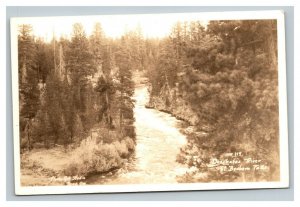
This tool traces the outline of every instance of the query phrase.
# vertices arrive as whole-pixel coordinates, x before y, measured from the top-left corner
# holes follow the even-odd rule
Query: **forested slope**
[[[189,142],[177,159],[194,167],[200,172],[206,175],[193,181],[246,180],[250,181],[258,179],[269,180],[279,180],[279,174],[277,170],[279,165],[278,142],[278,116],[277,45],[276,20],[246,20],[244,21],[210,21],[206,26],[200,22],[179,23],[175,25],[169,37],[159,43],[153,67],[149,72],[149,76],[152,88],[149,106],[169,112],[187,121],[194,126],[194,132],[189,134]],[[260,161],[260,166],[266,166],[267,170],[247,171],[249,164],[245,162],[244,157],[250,157]],[[220,165],[211,166],[212,159],[219,160],[225,159],[238,159],[240,162],[232,165],[232,170],[225,168]],[[227,158],[223,156],[230,152],[243,156]],[[244,169],[239,169],[241,163],[245,163]],[[188,177],[184,181],[192,179]]]

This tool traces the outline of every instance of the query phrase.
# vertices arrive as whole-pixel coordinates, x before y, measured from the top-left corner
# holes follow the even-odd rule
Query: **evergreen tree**
[[[119,126],[121,131],[124,135],[133,136],[134,132],[133,133],[130,127],[133,123],[134,118],[133,117],[133,102],[132,98],[134,91],[134,84],[132,80],[132,69],[133,65],[132,62],[132,58],[129,51],[128,41],[127,41],[126,37],[122,37],[117,51],[115,53],[116,64],[119,69],[118,77],[119,81],[119,86],[116,87],[119,93],[117,97],[116,96],[118,106],[119,114]]]
[[[20,131],[21,135],[20,137],[27,140],[27,146],[30,150],[32,146],[31,133],[32,135],[32,123],[31,123],[37,112],[39,107],[39,93],[38,84],[39,80],[37,68],[36,57],[36,47],[34,39],[32,35],[32,29],[31,25],[21,25],[19,28],[18,42],[18,46],[19,78],[19,85],[20,115]]]
[[[45,40],[39,39],[36,42],[36,49],[37,47],[36,56],[36,62],[37,66],[38,78],[41,83],[45,83],[49,72],[50,72],[53,67],[54,69],[53,54],[53,49],[51,44],[48,44],[43,41]]]
[[[101,69],[102,71],[103,55],[105,48],[105,37],[100,23],[96,23],[94,27],[94,29],[89,41],[90,42],[90,46],[93,58],[95,62],[96,70],[95,72],[99,72]]]
[[[20,116],[28,119],[32,119],[35,115],[38,109],[39,98],[38,81],[38,74],[36,66],[36,48],[34,40],[32,34],[31,36],[32,28],[30,25],[21,25],[19,29],[18,44],[19,71],[20,95]]]
[[[74,105],[76,109],[76,112],[80,112],[82,119],[86,119],[87,101],[87,87],[89,79],[94,73],[96,69],[95,70],[95,65],[93,59],[92,53],[90,51],[89,44],[88,40],[86,36],[82,25],[78,23],[73,25],[73,32],[71,41],[69,45],[68,50],[66,54],[66,69],[70,72],[72,93],[73,97]],[[88,129],[84,127],[86,130]]]
[[[206,165],[210,163],[210,157],[220,158],[224,152],[240,151],[250,156],[254,156],[260,159],[264,160],[264,164],[269,165],[271,169],[275,169],[278,164],[278,154],[276,155],[278,144],[278,133],[277,78],[276,63],[276,55],[274,55],[276,44],[276,36],[273,31],[274,27],[274,22],[270,21],[212,21],[208,26],[208,34],[205,38],[205,42],[187,50],[190,57],[198,62],[196,65],[193,59],[191,67],[189,67],[180,86],[185,94],[187,99],[199,117],[199,129],[206,130],[201,126],[205,125],[209,131],[209,135],[206,137],[199,138],[194,142],[194,146],[198,146],[201,162],[196,166],[203,170]],[[210,173],[210,179],[238,179],[240,175],[236,173],[227,173],[223,175]],[[278,172],[271,171],[271,173],[258,173],[253,177],[247,179],[255,179],[260,178],[273,180],[278,178]],[[201,61],[205,58],[209,59],[206,61]],[[198,57],[202,58],[200,63]],[[213,41],[207,41],[208,38]],[[194,163],[191,159],[189,162]]]

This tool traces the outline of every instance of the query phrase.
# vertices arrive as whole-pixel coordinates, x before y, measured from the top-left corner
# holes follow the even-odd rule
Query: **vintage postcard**
[[[17,195],[157,191],[232,189],[259,188],[285,188],[289,187],[285,44],[284,12],[279,11],[249,12],[187,13],[54,17],[11,18],[11,42],[13,98],[15,191]]]

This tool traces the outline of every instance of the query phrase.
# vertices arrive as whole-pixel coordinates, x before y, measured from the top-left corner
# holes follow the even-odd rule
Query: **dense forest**
[[[199,22],[179,23],[175,25],[169,37],[160,42],[152,66],[149,71],[149,77],[152,84],[150,107],[154,107],[169,112],[190,123],[192,132],[188,132],[189,143],[182,149],[182,153],[178,156],[178,160],[192,167],[196,167],[200,172],[208,172],[206,177],[201,177],[193,179],[193,175],[187,175],[183,182],[188,180],[197,181],[220,181],[237,180],[244,181],[267,180],[279,180],[278,117],[277,60],[277,26],[275,20],[244,20],[242,21],[211,21],[206,27]],[[226,159],[230,161],[237,161],[232,167],[239,166],[246,155],[262,162],[269,167],[267,171],[247,171],[247,163],[243,172],[226,169],[220,170],[223,166],[219,163],[212,165],[212,159],[221,160],[226,158],[226,154],[231,152],[241,156]]]
[[[20,25],[19,30],[18,42],[19,60],[19,79],[20,115],[21,151],[42,148],[46,149],[63,146],[66,151],[69,147],[81,149],[74,158],[77,162],[89,162],[89,169],[74,169],[83,163],[70,164],[70,174],[74,174],[78,171],[84,174],[96,171],[104,171],[119,166],[122,158],[130,155],[134,148],[135,131],[133,125],[134,120],[133,113],[134,102],[132,98],[134,87],[132,80],[132,70],[139,66],[139,60],[133,57],[134,49],[130,47],[138,40],[139,36],[133,32],[126,34],[116,41],[106,37],[99,23],[95,24],[94,30],[91,36],[87,37],[82,24],[76,23],[73,27],[71,39],[67,39],[62,37],[58,40],[54,37],[50,43],[33,36],[31,25]],[[90,139],[90,144],[103,143],[102,149],[90,149],[88,144],[81,142]],[[90,159],[86,156],[86,161],[84,156],[89,153],[98,154],[98,158]],[[107,163],[106,167],[101,166],[104,159]],[[93,163],[95,160],[102,163]],[[77,157],[84,160],[78,161]],[[113,157],[114,163],[110,163]]]
[[[49,42],[34,36],[30,25],[20,25],[18,41],[19,63],[20,133],[21,152],[26,152],[37,149],[50,149],[61,145],[65,151],[72,150],[76,151],[76,155],[72,155],[74,160],[63,172],[67,175],[74,175],[108,171],[121,166],[123,158],[129,157],[135,149],[134,104],[134,72],[139,71],[147,77],[150,100],[146,107],[169,113],[183,121],[182,131],[186,134],[188,142],[177,156],[177,161],[197,170],[180,177],[181,182],[195,182],[279,180],[279,171],[277,61],[277,27],[275,19],[274,20],[211,21],[207,24],[197,21],[176,23],[168,37],[157,39],[144,37],[140,28],[126,33],[121,37],[115,39],[106,37],[100,23],[95,24],[93,33],[87,37],[82,24],[74,23],[71,38],[54,38]],[[226,160],[239,160],[234,166],[240,166],[245,156],[253,158],[268,167],[268,171],[228,170],[219,163],[212,164],[212,160],[224,160],[229,152],[237,155]],[[200,173],[206,176],[196,176]]]

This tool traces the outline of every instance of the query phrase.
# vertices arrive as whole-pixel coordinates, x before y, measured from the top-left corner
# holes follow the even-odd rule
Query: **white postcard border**
[[[198,13],[171,13],[170,15],[182,16],[189,15],[197,15],[202,20],[224,20],[263,19],[277,19],[278,45],[278,73],[279,105],[280,139],[280,182],[255,182],[233,183],[203,183],[181,184],[155,184],[113,185],[64,186],[50,186],[28,187],[21,186],[20,179],[20,165],[19,114],[18,70],[17,43],[17,26],[18,24],[31,19],[31,17],[11,19],[11,60],[12,70],[13,122],[14,144],[14,161],[15,183],[15,194],[20,195],[45,194],[66,194],[91,193],[133,192],[162,191],[204,190],[235,189],[281,188],[285,188],[289,187],[289,172],[288,145],[287,110],[286,77],[285,39],[284,18],[284,13],[281,11],[243,11],[239,12],[220,12]],[[132,14],[135,15],[167,15],[165,14]],[[72,17],[48,17],[51,18],[74,18]],[[93,16],[83,16],[88,18]],[[41,18],[39,17],[32,17],[33,18]]]

